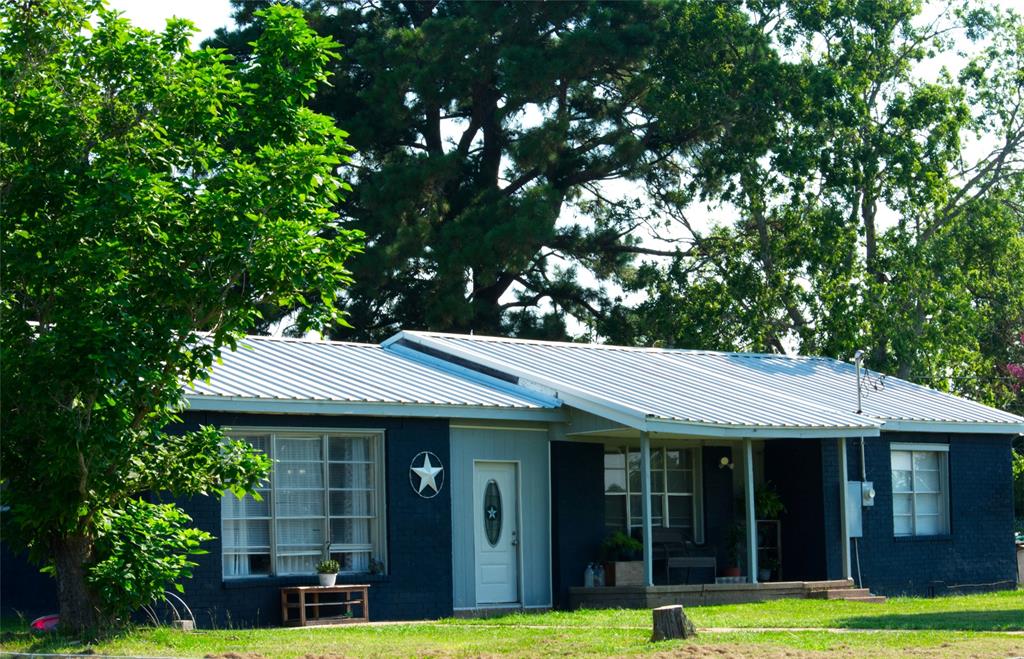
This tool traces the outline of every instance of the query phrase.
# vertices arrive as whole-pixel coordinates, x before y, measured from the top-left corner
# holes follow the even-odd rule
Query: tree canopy
[[[161,34],[136,28],[98,2],[47,0],[4,4],[0,10],[0,199],[3,220],[0,271],[0,353],[2,381],[3,525],[3,540],[56,572],[63,625],[91,628],[148,602],[189,571],[189,554],[209,535],[188,527],[188,516],[158,495],[211,495],[246,491],[263,478],[269,465],[265,457],[209,428],[176,436],[163,431],[184,405],[183,383],[207,376],[220,351],[257,322],[262,310],[302,305],[297,324],[324,329],[340,319],[334,300],[351,279],[343,264],[358,247],[359,234],[342,226],[333,208],[347,187],[337,172],[350,150],[334,121],[305,107],[337,56],[330,40],[313,33],[298,10],[276,7],[254,16],[261,29],[250,59],[241,65],[219,50],[190,48],[191,23],[172,19]]]
[[[674,250],[651,250],[637,242],[634,209],[645,181],[677,179],[685,166],[697,166],[703,179],[718,180],[739,162],[760,152],[780,101],[782,67],[764,34],[738,3],[711,1],[664,3],[317,2],[299,2],[314,28],[345,45],[346,64],[314,100],[314,107],[344,121],[359,152],[354,164],[358,190],[347,199],[343,210],[367,236],[367,251],[352,264],[356,282],[342,300],[354,327],[338,334],[374,340],[402,328],[565,336],[564,315],[593,321],[608,303],[601,284],[628,267],[635,254],[672,254]],[[236,2],[239,30],[211,39],[243,57],[257,29],[249,25],[256,2]],[[602,193],[602,181],[623,180],[636,190],[616,200]]]
[[[950,6],[925,22],[920,3],[894,0],[883,3],[785,3],[769,11],[777,46],[799,57],[805,69],[806,99],[778,118],[770,148],[733,178],[735,186],[717,199],[730,203],[736,219],[706,228],[690,226],[670,190],[658,193],[656,212],[676,219],[692,249],[665,264],[647,262],[625,286],[648,297],[637,305],[621,304],[606,317],[601,333],[621,342],[849,356],[859,347],[867,348],[870,367],[1011,409],[1024,410],[1024,403],[1008,372],[1024,321],[1024,118],[1021,113],[1024,57],[1024,25],[1016,15],[972,5]],[[922,77],[929,61],[941,54],[956,53],[958,43],[966,44],[962,68]]]

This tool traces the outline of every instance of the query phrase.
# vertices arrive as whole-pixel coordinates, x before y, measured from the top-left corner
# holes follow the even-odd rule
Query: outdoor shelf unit
[[[782,543],[781,522],[777,520],[763,520],[756,520],[757,538],[758,564],[761,568],[768,565],[770,561],[776,565],[773,576],[776,581],[782,581]]]
[[[365,622],[369,621],[368,602],[368,590],[370,586],[366,584],[350,584],[330,586],[306,586],[284,587],[280,589],[282,624],[288,626],[301,626],[348,623],[353,622]],[[323,615],[323,609],[339,608],[340,610],[327,616]],[[321,600],[322,595],[336,595],[338,599]],[[352,607],[359,607],[361,615],[356,617]],[[297,609],[297,617],[291,617],[290,613]]]

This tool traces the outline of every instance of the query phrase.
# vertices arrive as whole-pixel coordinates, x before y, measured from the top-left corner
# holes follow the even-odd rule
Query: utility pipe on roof
[[[861,381],[864,350],[857,350],[854,357],[856,370],[857,388],[857,413],[862,414],[862,383]],[[866,483],[865,439],[862,434],[859,439],[861,475],[861,481]]]

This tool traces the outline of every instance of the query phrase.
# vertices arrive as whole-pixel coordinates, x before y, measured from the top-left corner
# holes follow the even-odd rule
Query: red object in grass
[[[55,614],[51,614],[37,618],[30,623],[30,628],[35,631],[40,631],[49,632],[56,631],[59,623],[59,615]]]

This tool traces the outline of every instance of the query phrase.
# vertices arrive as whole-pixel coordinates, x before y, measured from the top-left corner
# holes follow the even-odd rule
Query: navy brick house
[[[1016,578],[1012,530],[1011,439],[1024,431],[1022,418],[906,382],[873,374],[858,414],[855,366],[829,359],[571,344],[404,331],[380,345],[249,337],[216,368],[211,382],[195,384],[182,427],[214,424],[268,452],[275,464],[261,500],[197,498],[180,502],[199,526],[215,534],[184,595],[200,625],[271,625],[280,622],[278,588],[315,582],[313,567],[326,554],[342,563],[341,582],[369,583],[372,619],[432,618],[487,609],[564,607],[606,535],[619,529],[642,539],[660,527],[675,529],[723,567],[731,561],[736,528],[757,528],[753,493],[765,483],[774,486],[786,508],[776,524],[782,551],[772,577],[800,581],[852,578],[879,594],[935,594],[965,589],[1011,587]],[[55,608],[51,587],[30,568],[3,552],[3,611],[48,612]],[[746,580],[757,583],[760,533],[745,533],[739,544]],[[649,586],[670,580],[649,543],[644,543],[644,580]],[[685,578],[707,582],[717,575],[695,571]]]

